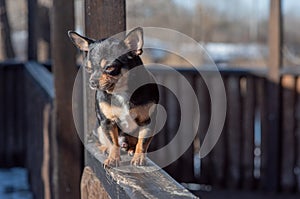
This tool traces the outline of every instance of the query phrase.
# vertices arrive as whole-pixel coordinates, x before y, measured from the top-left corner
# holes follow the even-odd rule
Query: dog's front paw
[[[135,153],[131,161],[131,164],[135,166],[142,166],[146,164],[146,154],[144,153]]]
[[[108,158],[104,161],[104,166],[105,168],[110,167],[115,167],[119,166],[119,162],[121,161],[120,152],[120,148],[118,147],[113,146],[113,148],[112,146],[109,152]]]

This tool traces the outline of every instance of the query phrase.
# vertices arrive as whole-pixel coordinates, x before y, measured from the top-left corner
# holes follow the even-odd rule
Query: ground
[[[33,195],[30,191],[30,187],[28,181],[28,173],[26,169],[22,168],[12,168],[10,169],[0,169],[0,199],[33,199]]]

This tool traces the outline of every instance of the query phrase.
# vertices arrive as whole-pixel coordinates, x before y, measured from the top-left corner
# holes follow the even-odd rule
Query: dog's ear
[[[143,29],[140,27],[138,27],[134,29],[127,34],[124,40],[125,45],[129,48],[130,51],[137,55],[141,55],[143,51],[142,50],[144,42],[143,39]]]
[[[94,40],[86,37],[82,36],[79,34],[73,31],[68,31],[68,35],[70,39],[77,48],[83,51],[87,51],[89,50],[89,46],[90,44],[95,42]]]

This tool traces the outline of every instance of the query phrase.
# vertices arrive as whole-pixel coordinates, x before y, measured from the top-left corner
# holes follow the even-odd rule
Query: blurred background
[[[201,44],[220,71],[225,86],[227,98],[227,116],[222,134],[216,146],[209,155],[201,159],[199,155],[200,147],[204,139],[210,121],[211,111],[211,95],[218,97],[218,86],[210,93],[203,79],[185,59],[173,53],[159,50],[147,50],[142,57],[145,63],[159,63],[171,66],[185,76],[195,90],[201,113],[200,127],[192,146],[174,163],[164,169],[180,183],[201,198],[299,198],[300,188],[300,57],[300,37],[298,25],[300,25],[300,1],[296,0],[188,0],[184,1],[176,0],[127,0],[125,10],[126,19],[125,24],[127,30],[137,26],[169,28],[185,34]],[[93,5],[91,1],[77,0],[72,1],[38,0],[0,0],[0,168],[0,198],[55,198],[66,189],[73,193],[72,198],[78,198],[77,188],[84,163],[83,149],[76,135],[62,132],[76,132],[72,118],[71,98],[73,83],[81,61],[81,57],[68,40],[66,30],[73,29],[82,34],[89,34],[93,31],[88,23],[86,10]],[[151,145],[151,150],[156,150],[170,142],[174,136],[182,115],[187,123],[194,120],[192,115],[194,102],[184,95],[181,85],[181,81],[164,70],[154,69],[153,74],[167,85],[180,91],[188,111],[181,114],[179,104],[169,90],[162,91],[162,102],[168,114],[167,123]],[[145,40],[150,41],[160,48],[171,44],[156,38],[146,37]],[[176,47],[185,51],[193,58],[198,57],[188,46],[180,43]],[[210,76],[212,86],[214,81],[214,73]],[[188,126],[186,130],[195,128]]]

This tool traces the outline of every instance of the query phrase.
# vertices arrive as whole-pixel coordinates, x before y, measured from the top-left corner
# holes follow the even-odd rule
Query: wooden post
[[[126,27],[126,15],[125,0],[85,0],[85,34],[89,37],[97,39],[106,38],[115,34],[125,31]],[[94,104],[94,92],[84,85],[84,106],[84,116],[85,114],[84,124],[85,134],[91,133],[95,126],[95,120],[96,120]],[[86,73],[84,71],[83,76],[83,81],[87,81]]]
[[[125,31],[126,25],[126,20],[125,13],[126,15],[125,4],[125,0],[85,0],[85,25],[86,23],[85,31],[87,36],[93,38],[97,39],[106,38],[115,34]],[[84,85],[84,109],[84,113],[85,117],[84,120],[84,124],[85,134],[91,133],[95,126],[95,120],[96,120],[94,104],[94,92],[88,87]],[[83,72],[83,81],[86,82],[88,78],[85,72]]]
[[[267,142],[267,162],[266,168],[264,168],[266,172],[266,176],[264,176],[264,184],[268,191],[274,191],[278,190],[280,173],[279,167],[280,161],[280,119],[280,70],[282,62],[282,55],[281,51],[282,43],[282,35],[281,4],[281,0],[270,0],[269,34],[269,68],[267,90],[268,100],[267,115],[268,121],[268,125],[267,132],[262,132],[267,134],[268,141]]]
[[[85,28],[86,34],[90,37],[97,38],[99,39],[108,37],[126,30],[126,13],[125,0],[86,0],[85,5],[85,18],[86,30]]]
[[[0,60],[4,60],[8,58],[14,58],[15,55],[11,40],[11,32],[7,14],[7,10],[6,1],[4,0],[0,0],[0,10],[1,8],[0,17]]]
[[[27,54],[28,60],[37,60],[37,0],[29,0],[27,1],[28,7],[28,41]]]
[[[125,0],[85,0],[85,34],[89,37],[97,39],[106,38],[120,32],[125,31],[126,25],[126,21],[125,13],[126,15],[125,4]],[[87,85],[88,78],[86,73],[83,69],[83,90],[84,122],[84,131],[85,137],[93,131],[95,127],[96,121],[96,117],[94,103],[95,105],[94,97],[94,93]],[[90,155],[86,151],[85,158],[86,165],[90,165],[91,161]]]
[[[82,167],[82,147],[74,125],[72,113],[72,92],[75,76],[77,71],[75,55],[76,51],[73,45],[70,41],[67,35],[67,31],[74,29],[74,2],[71,0],[53,0],[53,7],[52,30],[52,53],[55,90],[55,102],[54,100],[55,116],[54,139],[53,143],[56,144],[54,151],[54,186],[54,194],[53,198],[80,198],[80,178]]]

